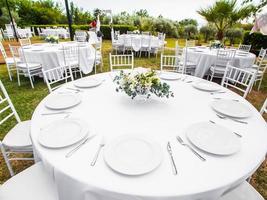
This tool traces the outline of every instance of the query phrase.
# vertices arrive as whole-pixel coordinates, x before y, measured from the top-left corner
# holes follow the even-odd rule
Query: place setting
[[[77,88],[83,89],[90,88],[94,88],[100,86],[105,80],[106,79],[95,78],[89,77],[87,78],[83,78],[79,80],[74,82],[73,85]]]
[[[168,81],[173,81],[182,80],[180,79],[185,78],[185,76],[178,73],[172,72],[161,71],[160,73],[159,71],[159,75],[160,79]]]

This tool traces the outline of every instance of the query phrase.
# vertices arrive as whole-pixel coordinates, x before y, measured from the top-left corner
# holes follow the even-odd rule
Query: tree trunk
[[[224,32],[222,30],[218,30],[217,35],[217,39],[221,41],[222,41],[224,36]]]

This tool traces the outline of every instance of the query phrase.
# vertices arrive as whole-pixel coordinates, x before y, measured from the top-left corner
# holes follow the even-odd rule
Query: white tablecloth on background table
[[[44,29],[43,28],[42,33],[46,35],[44,36],[51,36],[49,35],[55,36],[59,36],[65,39],[68,38],[69,38],[69,34],[67,30],[63,28],[60,28],[56,29]]]
[[[196,66],[195,74],[194,75],[198,77],[203,78],[208,72],[211,66],[216,63],[217,50],[215,49],[203,48],[196,47],[192,48],[188,48],[188,61],[198,64]],[[255,54],[250,53],[246,55],[239,55],[237,51],[233,64],[236,67],[244,68],[251,67],[254,63],[256,58]]]
[[[242,124],[228,120],[219,119],[210,106],[214,95],[193,88],[191,84],[180,81],[168,82],[175,96],[174,98],[166,99],[153,98],[146,102],[132,100],[123,93],[117,93],[111,79],[114,74],[105,73],[85,78],[91,78],[97,77],[107,79],[103,84],[95,88],[87,89],[80,93],[83,102],[70,110],[72,118],[79,118],[87,122],[92,131],[99,135],[84,146],[70,158],[65,158],[66,153],[70,151],[73,147],[55,150],[42,147],[37,140],[41,128],[56,120],[65,118],[59,115],[43,116],[40,113],[49,112],[44,105],[44,101],[39,104],[32,117],[31,135],[35,152],[45,164],[47,170],[54,176],[58,189],[60,200],[192,200],[214,200],[223,193],[247,179],[259,166],[264,159],[267,148],[267,125],[263,118],[252,105],[240,96],[227,89],[223,88],[228,93],[215,95],[221,97],[238,99],[249,107],[254,115],[247,119],[248,124]],[[142,176],[126,176],[116,173],[106,165],[101,152],[95,167],[90,166],[101,139],[101,134],[105,135],[107,143],[119,135],[128,134],[142,134],[152,137],[161,145],[164,156],[163,162],[157,169],[150,173]],[[242,146],[239,152],[230,156],[216,156],[201,152],[207,160],[206,162],[201,161],[187,148],[181,145],[176,141],[175,136],[179,135],[185,138],[185,131],[191,124],[210,120],[225,126],[243,135],[240,139]],[[167,141],[171,142],[178,171],[178,175],[174,177],[166,147]],[[199,81],[197,77],[188,77],[188,80]],[[69,87],[74,83],[70,83],[64,87]]]
[[[64,66],[65,62],[64,63],[63,45],[67,46],[78,45],[78,43],[74,42],[62,42],[64,43],[54,44],[42,43],[31,45],[29,49],[24,49],[24,54],[27,61],[27,62],[40,63],[41,63],[43,68],[46,70],[54,68],[60,66]],[[95,49],[92,45],[88,44],[86,44],[86,46],[79,47],[80,49],[79,54],[80,67],[83,73],[86,74],[92,72],[94,66],[95,56]],[[38,50],[43,49],[40,51]]]
[[[32,33],[30,27],[28,30],[27,28],[25,29],[17,28],[17,31],[19,35],[21,38],[25,38],[32,37]]]

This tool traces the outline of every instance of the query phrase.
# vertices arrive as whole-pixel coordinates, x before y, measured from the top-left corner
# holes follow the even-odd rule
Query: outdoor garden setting
[[[41,0],[0,0],[0,195],[0,200],[103,200],[131,200],[135,199],[150,200],[158,199],[171,200],[267,200],[267,73],[267,2],[263,0],[211,0],[206,4],[198,4],[191,9],[192,14],[184,15],[173,9],[173,17],[168,16],[162,3],[155,4],[157,12],[138,1],[138,9],[121,9],[121,1],[110,3],[100,1],[92,7],[90,3],[82,0],[65,1]],[[169,8],[177,6],[182,2],[170,1],[163,4],[170,4]],[[193,1],[183,2],[183,9],[189,8]],[[126,0],[125,4],[135,5]]]

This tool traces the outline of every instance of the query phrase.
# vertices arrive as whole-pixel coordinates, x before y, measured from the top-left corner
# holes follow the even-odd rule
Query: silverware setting
[[[226,98],[214,97],[216,98],[212,98],[216,100],[226,99]],[[230,100],[238,102],[240,101],[237,99],[228,99],[226,100]]]
[[[182,145],[186,147],[192,151],[201,161],[206,161],[206,159],[202,156],[188,144],[184,142],[180,136],[176,136],[177,141]]]
[[[86,138],[83,142],[78,145],[73,149],[66,154],[65,157],[68,158],[70,157],[84,145],[96,136],[96,134],[95,134],[93,135],[92,135]]]
[[[187,83],[192,83],[194,81],[191,80],[189,81],[185,82]]]
[[[215,114],[221,119],[229,119],[235,122],[246,124],[248,124],[248,122],[236,119],[224,116],[221,115],[217,113]]]
[[[211,95],[220,94],[226,93],[226,91],[218,91],[216,92],[212,92],[210,93]]]
[[[185,81],[188,77],[186,76],[182,79],[181,80],[181,81]]]
[[[97,151],[91,163],[91,166],[94,166],[95,165],[101,150],[105,145],[105,139],[103,136],[102,138]]]
[[[242,136],[242,135],[236,132],[233,132],[235,135],[241,138]],[[216,124],[214,121],[210,120],[209,120],[211,123]]]
[[[71,88],[69,87],[67,88],[66,89],[78,92],[82,92],[84,91],[76,88]]]
[[[167,150],[169,154],[172,166],[173,174],[176,175],[177,175],[177,169],[173,156],[172,149],[169,141],[167,144]]]
[[[59,112],[55,112],[43,113],[40,115],[52,115],[65,114],[69,114],[72,112],[61,111]]]

